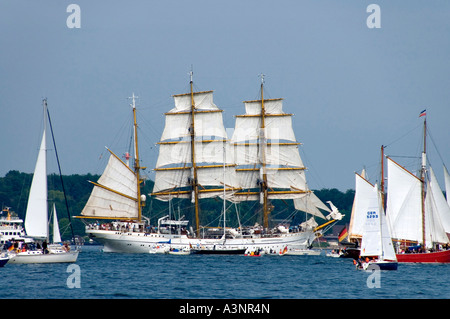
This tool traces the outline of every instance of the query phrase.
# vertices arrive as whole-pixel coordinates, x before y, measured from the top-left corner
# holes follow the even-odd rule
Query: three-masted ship
[[[121,252],[150,253],[161,245],[172,245],[181,248],[188,247],[198,253],[242,253],[247,249],[271,252],[301,247],[307,248],[321,232],[342,217],[338,211],[332,211],[315,196],[306,183],[305,168],[301,160],[292,126],[292,114],[285,113],[282,108],[282,99],[264,99],[263,77],[261,83],[261,99],[245,102],[246,114],[236,116],[236,127],[230,140],[223,124],[222,111],[213,103],[213,91],[194,92],[191,72],[190,93],[173,95],[175,107],[165,114],[165,127],[159,143],[159,154],[155,169],[155,182],[152,194],[157,199],[170,203],[175,199],[185,199],[186,207],[193,210],[195,225],[188,227],[188,220],[176,219],[166,216],[159,219],[157,227],[150,227],[141,213],[145,197],[140,194],[139,157],[137,138],[136,109],[133,98],[133,108],[135,132],[135,166],[131,168],[112,152],[108,165],[98,182],[94,183],[94,189],[82,213],[83,218],[104,219],[117,219],[111,223],[94,223],[86,226],[86,232],[90,237],[104,245],[104,251]],[[297,209],[328,220],[321,227],[312,218],[298,227],[269,227],[271,199],[293,199]],[[263,214],[263,225],[226,227],[226,201],[238,203],[244,201],[260,201]],[[201,200],[214,197],[221,198],[224,202],[222,213],[223,225],[220,229],[220,236],[215,235],[210,237],[201,224]],[[319,209],[331,212],[326,218]]]

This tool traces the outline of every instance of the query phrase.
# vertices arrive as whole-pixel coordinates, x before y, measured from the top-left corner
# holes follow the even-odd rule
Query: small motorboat
[[[4,254],[0,255],[0,267],[1,267],[5,266],[8,262],[10,258],[7,254]]]

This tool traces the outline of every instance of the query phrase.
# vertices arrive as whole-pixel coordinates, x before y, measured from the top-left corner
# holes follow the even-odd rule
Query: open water
[[[326,257],[324,253],[320,256],[265,256],[261,257],[194,255],[183,256],[169,255],[103,253],[99,246],[84,246],[75,265],[67,264],[8,264],[0,270],[0,299],[188,299],[320,299],[324,298],[341,299],[450,299],[450,264],[399,264],[398,271],[388,271],[368,272],[355,269],[352,260],[348,259]]]

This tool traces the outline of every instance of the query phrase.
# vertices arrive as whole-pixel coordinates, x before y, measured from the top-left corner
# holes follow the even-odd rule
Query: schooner
[[[399,262],[444,263],[450,263],[449,237],[450,231],[450,207],[443,194],[433,170],[427,159],[427,122],[425,116],[423,130],[423,148],[421,159],[420,175],[416,176],[391,158],[387,156],[388,172],[387,204],[386,213],[392,230],[392,234],[397,250],[397,258]],[[419,116],[424,116],[425,110]]]
[[[387,166],[387,191],[385,195],[384,182],[384,146],[381,147],[381,181],[380,185],[382,208],[385,212],[398,262],[437,263],[450,263],[449,239],[450,229],[450,208],[448,200],[448,188],[446,201],[433,170],[427,160],[426,138],[427,134],[427,122],[425,117],[423,127],[423,150],[421,156],[421,163],[418,176],[411,172],[388,156],[386,156]],[[361,175],[356,174],[356,184],[355,196],[349,230],[349,236],[351,241],[359,244],[362,236],[365,217],[368,209],[372,190],[374,186]],[[356,259],[360,251],[357,247],[352,249],[355,254],[349,256]],[[444,166],[444,175],[447,180],[447,172]],[[423,111],[420,116],[426,116]]]
[[[244,102],[247,114],[237,116],[234,133],[230,140],[223,124],[222,111],[213,102],[213,91],[193,92],[192,71],[190,76],[190,93],[173,95],[175,107],[165,114],[165,126],[159,143],[159,154],[155,169],[155,182],[152,194],[158,200],[167,201],[170,208],[172,199],[185,199],[185,207],[194,209],[195,227],[188,229],[188,220],[180,219],[174,220],[168,216],[160,217],[156,230],[147,226],[141,212],[143,197],[140,193],[139,162],[136,125],[136,109],[133,101],[135,136],[135,170],[130,168],[112,152],[108,165],[98,182],[94,184],[94,189],[82,213],[83,217],[98,219],[119,219],[112,223],[95,223],[86,226],[86,234],[104,245],[104,251],[150,253],[159,245],[175,245],[181,248],[189,247],[197,253],[242,253],[247,249],[256,249],[275,252],[288,248],[308,247],[319,233],[342,217],[337,210],[332,211],[319,200],[307,186],[304,167],[300,157],[292,126],[292,115],[282,111],[282,99],[264,99],[263,77],[261,80],[261,100]],[[330,212],[324,225],[320,226],[311,219],[299,227],[291,229],[284,227],[269,228],[270,199],[293,199],[296,208],[326,219],[319,209]],[[263,210],[263,227],[257,226],[232,228],[225,225],[226,201],[236,202],[260,200]],[[210,236],[201,223],[201,200],[219,196],[224,202],[222,236]]]

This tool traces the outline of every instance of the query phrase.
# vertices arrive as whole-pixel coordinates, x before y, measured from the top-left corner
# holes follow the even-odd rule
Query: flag
[[[347,229],[348,228],[344,227],[339,234],[338,237],[339,242],[341,242],[346,239],[348,235]]]
[[[424,110],[421,112],[420,111],[419,117],[426,116],[426,109]]]

